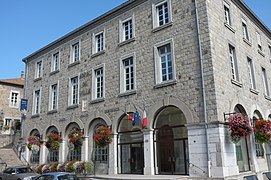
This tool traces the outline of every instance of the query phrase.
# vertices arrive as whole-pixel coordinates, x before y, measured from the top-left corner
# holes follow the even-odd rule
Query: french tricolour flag
[[[147,119],[146,112],[144,109],[143,115],[142,124],[142,128],[146,128],[147,126]]]

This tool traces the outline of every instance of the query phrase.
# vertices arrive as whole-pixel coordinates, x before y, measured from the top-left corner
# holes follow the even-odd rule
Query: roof
[[[6,84],[13,85],[24,86],[24,79],[20,78],[14,78],[10,79],[0,79],[0,84]]]

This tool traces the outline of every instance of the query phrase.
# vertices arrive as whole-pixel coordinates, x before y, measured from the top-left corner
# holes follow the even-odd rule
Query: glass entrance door
[[[143,174],[144,160],[143,145],[142,143],[139,143],[135,144],[124,144],[120,145],[121,155],[121,173],[124,174]]]

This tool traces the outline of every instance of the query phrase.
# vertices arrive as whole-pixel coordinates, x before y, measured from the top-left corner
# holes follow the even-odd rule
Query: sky
[[[69,0],[1,0],[0,5],[0,79],[4,79],[20,77],[21,71],[24,71],[25,67],[22,59],[57,39],[61,37],[97,17],[119,5],[125,2],[127,0],[75,0],[77,1]],[[267,26],[271,29],[271,13],[270,9],[271,5],[271,0],[262,0],[258,1],[254,0],[243,0]]]

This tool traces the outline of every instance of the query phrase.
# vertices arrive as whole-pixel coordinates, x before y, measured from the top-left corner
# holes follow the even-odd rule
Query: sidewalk
[[[146,175],[131,175],[120,174],[118,175],[97,175],[93,177],[92,177],[89,179],[96,180],[102,179],[109,180],[187,180],[188,178],[188,176],[172,175],[154,175],[150,176]],[[83,178],[81,179],[83,180]]]

